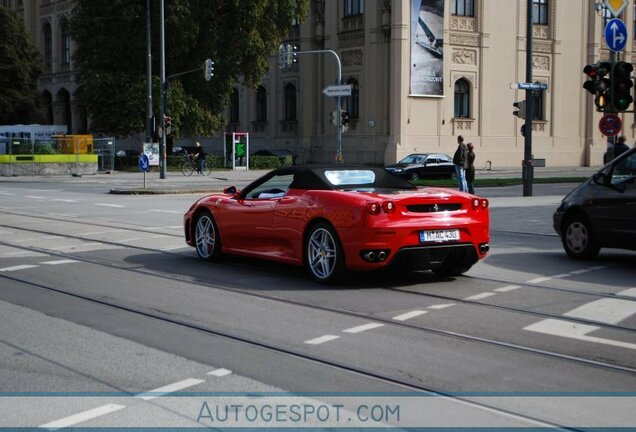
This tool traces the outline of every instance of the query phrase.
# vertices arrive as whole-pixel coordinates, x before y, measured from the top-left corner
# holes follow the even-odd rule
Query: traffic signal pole
[[[525,137],[524,146],[524,158],[522,164],[523,196],[532,196],[532,190],[534,171],[532,156],[532,126],[534,105],[533,90],[526,89]],[[527,0],[527,32],[526,55],[526,83],[532,83],[532,67],[533,39],[533,1]]]
[[[165,179],[167,170],[166,132],[165,127],[166,101],[166,79],[165,56],[165,40],[164,17],[164,0],[160,0],[160,80],[160,94],[161,98],[160,105],[160,119],[162,130],[160,145],[159,163],[160,165],[160,179]]]

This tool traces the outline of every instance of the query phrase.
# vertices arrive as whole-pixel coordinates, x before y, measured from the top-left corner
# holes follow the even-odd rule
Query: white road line
[[[570,272],[570,273],[574,275],[578,275],[590,272],[591,271],[593,271],[590,269],[579,269],[581,270],[577,270]]]
[[[153,209],[152,209],[148,211],[160,213],[181,214],[182,214],[185,212],[172,210]]]
[[[141,238],[137,237],[133,238],[130,238],[119,240],[116,242],[122,243],[136,241],[141,240]]]
[[[599,270],[605,269],[609,267],[607,266],[592,266],[594,267],[589,267],[589,269],[594,271]]]
[[[13,196],[17,195],[16,194],[7,192],[0,192],[0,195]]]
[[[15,266],[2,268],[0,268],[0,272],[5,272],[3,271],[9,272],[21,270],[38,267],[38,265],[19,265]]]
[[[616,324],[628,318],[636,313],[636,302],[628,300],[606,298],[585,304],[564,314],[564,316],[579,318],[594,321],[611,324]]]
[[[104,234],[108,234],[126,231],[127,230],[119,229],[113,229],[115,230],[100,231],[96,231],[90,232],[80,233],[80,235],[85,236],[99,235]]]
[[[524,330],[545,334],[563,337],[578,340],[597,343],[607,345],[636,350],[636,344],[608,339],[598,337],[588,336],[587,334],[600,328],[601,327],[587,325],[554,319],[547,319],[525,327]]]
[[[626,290],[619,293],[621,295],[627,297],[635,297],[636,299],[636,288],[633,288]]]
[[[76,203],[77,201],[78,200],[66,199],[53,199],[50,201],[61,202],[72,203]]]
[[[46,199],[45,197],[39,196],[28,195],[26,196],[25,197],[25,198],[38,199]]]
[[[58,420],[39,426],[39,428],[44,428],[54,430],[68,427],[117,411],[126,407],[124,405],[112,404],[108,404],[100,407],[89,410]]]
[[[221,377],[226,376],[232,374],[232,371],[227,369],[221,368],[220,368],[213,371],[207,373],[207,375],[215,376],[217,377]]]
[[[438,310],[444,309],[456,305],[454,304],[437,304],[439,305],[434,305],[428,306],[429,309],[433,309]]]
[[[485,292],[478,294],[464,298],[464,300],[478,300],[496,295],[496,293],[490,292]]]
[[[410,312],[399,315],[392,318],[393,320],[400,321],[405,321],[427,313],[427,311],[417,310],[415,310]]]
[[[331,341],[340,338],[340,336],[332,335],[325,335],[314,339],[308,340],[303,343],[308,344],[316,345]]]
[[[164,251],[169,251],[184,248],[188,246],[186,245],[180,245],[178,246],[169,246],[160,248],[159,250]]]
[[[143,400],[149,400],[171,393],[193,386],[200,384],[205,382],[205,380],[190,378],[185,380],[165,386],[153,390],[134,396]]]
[[[494,291],[499,292],[507,292],[515,290],[521,288],[520,286],[516,285],[510,285],[506,286],[494,289]]]
[[[125,206],[116,204],[102,203],[97,203],[94,205],[99,206],[115,208],[125,208]]]
[[[551,277],[541,277],[526,281],[526,283],[531,284],[536,284],[544,282],[551,280]]]
[[[349,333],[354,334],[359,333],[384,326],[384,324],[376,323],[368,323],[370,324],[366,324],[358,326],[343,330],[344,333]]]
[[[551,278],[555,279],[559,279],[569,277],[572,275],[569,273],[565,273],[563,274],[559,274],[551,276]]]
[[[80,261],[69,259],[60,259],[62,260],[58,260],[41,262],[38,264],[53,265],[58,265],[72,263],[80,262]]]

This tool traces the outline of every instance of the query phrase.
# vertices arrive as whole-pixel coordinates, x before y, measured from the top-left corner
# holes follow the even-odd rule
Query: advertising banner
[[[444,0],[411,0],[411,69],[410,96],[443,96],[443,73],[444,69],[443,58],[443,40]]]

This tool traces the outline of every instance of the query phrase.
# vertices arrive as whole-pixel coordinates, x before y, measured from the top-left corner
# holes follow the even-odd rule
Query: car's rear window
[[[374,172],[370,170],[333,170],[335,171],[325,170],[325,176],[330,183],[334,186],[361,185],[370,185],[374,184],[376,177]]]

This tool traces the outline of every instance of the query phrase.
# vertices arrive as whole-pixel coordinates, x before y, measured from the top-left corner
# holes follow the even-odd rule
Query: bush
[[[289,166],[293,165],[292,160],[292,156],[285,156],[281,157],[277,156],[259,156],[251,155],[249,165],[250,169],[273,169],[281,167]]]

